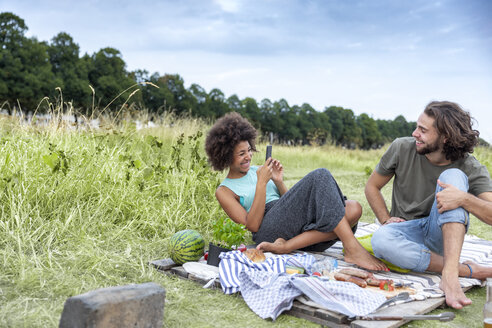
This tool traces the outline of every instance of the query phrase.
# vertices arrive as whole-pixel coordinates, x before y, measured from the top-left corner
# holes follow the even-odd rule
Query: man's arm
[[[442,191],[436,194],[437,205],[439,213],[461,207],[478,218],[482,221],[492,226],[492,192],[485,192],[478,195],[478,197],[466,192],[462,191],[451,185],[438,181],[439,185],[444,188]]]
[[[386,176],[373,171],[366,184],[365,190],[365,194],[369,204],[371,208],[381,224],[396,222],[400,222],[404,221],[404,219],[393,217],[391,217],[384,199],[380,190],[390,181],[394,174]]]

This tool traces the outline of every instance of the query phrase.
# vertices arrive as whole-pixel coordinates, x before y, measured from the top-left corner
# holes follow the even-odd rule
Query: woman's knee
[[[331,175],[330,171],[325,168],[319,168],[310,172],[310,174],[309,174],[312,178],[317,180],[328,177],[328,178],[333,179],[332,175]]]
[[[362,207],[359,202],[358,202],[354,200],[347,200],[346,203],[346,213],[345,217],[349,222],[350,226],[354,226],[358,221],[362,215]]]

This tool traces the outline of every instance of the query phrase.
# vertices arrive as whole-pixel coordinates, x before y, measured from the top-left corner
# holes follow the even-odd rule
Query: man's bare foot
[[[447,305],[455,309],[461,309],[465,306],[472,304],[472,301],[466,297],[463,291],[459,282],[457,274],[447,274],[443,272],[440,284],[440,288],[445,294],[446,301]]]
[[[360,267],[371,270],[380,271],[389,271],[386,265],[378,259],[373,256],[359,244],[357,243],[353,249],[344,249],[345,253],[344,257],[344,261],[358,265]]]
[[[483,280],[492,277],[492,267],[484,266],[478,264],[471,261],[465,261],[464,264],[469,264],[472,270],[472,278]],[[465,276],[469,278],[469,275]]]
[[[282,238],[277,238],[274,243],[266,242],[261,242],[256,248],[265,252],[271,252],[277,254],[285,254],[290,252],[291,250],[286,249],[286,240]]]

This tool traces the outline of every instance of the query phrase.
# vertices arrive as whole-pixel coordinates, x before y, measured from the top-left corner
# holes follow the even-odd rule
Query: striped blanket
[[[386,272],[376,274],[380,278],[385,278],[406,283],[412,283],[412,287],[423,292],[422,294],[428,297],[442,296],[439,287],[441,276],[435,273],[425,273],[411,272],[407,273]],[[460,263],[469,260],[482,265],[492,266],[492,241],[487,241],[471,235],[466,234],[460,258]],[[361,237],[374,232],[378,229],[379,224],[368,224],[364,225],[360,224],[354,236]],[[343,246],[341,242],[338,242],[324,252],[328,255],[337,255],[341,258]],[[483,282],[477,279],[459,278],[462,287],[482,286]],[[339,266],[351,266],[351,264],[339,260]]]

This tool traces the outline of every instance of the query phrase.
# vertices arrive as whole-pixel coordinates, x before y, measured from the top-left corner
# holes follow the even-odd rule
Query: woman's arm
[[[245,225],[248,230],[252,232],[257,232],[261,224],[264,215],[266,198],[266,186],[272,175],[272,165],[271,161],[258,169],[256,173],[257,175],[257,182],[254,200],[249,212],[248,212],[240,205],[238,197],[231,190],[224,186],[220,187],[216,190],[216,197],[219,203],[226,213],[234,222]]]

